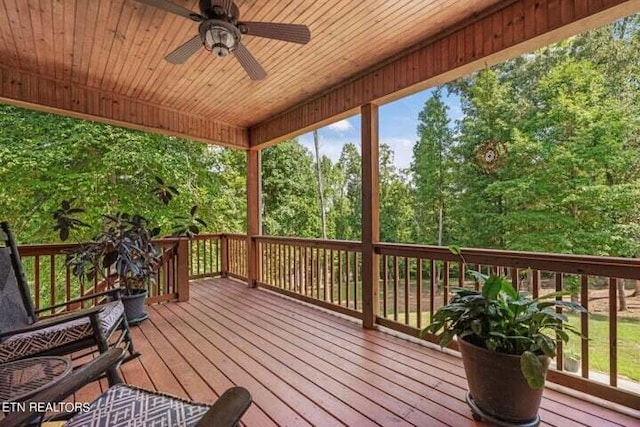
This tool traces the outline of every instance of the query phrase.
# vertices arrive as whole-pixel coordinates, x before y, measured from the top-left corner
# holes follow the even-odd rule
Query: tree
[[[398,171],[394,164],[393,152],[389,146],[383,143],[380,147],[379,153],[380,161],[380,237],[381,241],[392,242],[410,242],[412,237],[414,213],[413,206],[409,184],[409,178],[406,171]]]
[[[222,170],[216,171],[225,156],[234,156],[231,150],[218,149],[204,144],[177,138],[145,133],[97,123],[0,105],[0,157],[0,209],[4,219],[11,222],[20,242],[57,242],[57,236],[52,230],[52,213],[62,200],[76,198],[78,203],[86,208],[86,222],[99,224],[102,214],[134,209],[163,227],[163,233],[170,233],[174,216],[185,213],[194,204],[200,205],[200,214],[209,225],[210,229],[243,231],[244,202],[229,204],[226,197],[229,176],[244,176],[244,164],[229,164]],[[180,194],[170,207],[157,207],[149,190],[155,186],[155,176],[159,176],[179,190]],[[80,240],[91,238],[90,231],[77,235]]]
[[[316,188],[316,181],[313,171],[313,156],[309,151],[295,140],[289,140],[264,150],[262,157],[262,186],[264,209],[263,228],[265,234],[306,237],[319,237],[321,230],[317,213],[319,209]]]
[[[441,89],[437,89],[426,102],[418,117],[418,132],[419,140],[413,148],[413,159],[411,166],[415,188],[414,194],[417,207],[415,220],[416,228],[415,239],[419,242],[442,245],[448,240],[449,231],[445,223],[449,219],[444,216],[450,198],[451,172],[451,149],[453,142],[452,132],[449,127],[450,121],[447,115],[447,108],[442,99]]]
[[[503,218],[508,209],[502,193],[489,191],[489,186],[506,178],[502,167],[492,172],[487,172],[477,160],[479,150],[489,142],[508,145],[518,116],[515,105],[511,101],[511,97],[509,86],[500,82],[497,72],[489,69],[479,72],[449,88],[460,97],[464,116],[456,125],[457,141],[451,152],[452,160],[455,164],[453,178],[452,190],[455,194],[455,202],[451,205],[450,216],[455,219],[454,243],[465,246],[492,248],[501,248],[505,247]]]
[[[314,143],[315,161],[316,174],[318,197],[320,212],[322,234],[322,238],[326,240],[327,238],[327,230],[326,209],[324,189],[324,181],[320,156],[319,151],[319,134],[317,128],[313,132]]]
[[[335,225],[335,236],[340,239],[360,240],[361,232],[361,157],[356,146],[351,143],[346,143],[343,148],[337,165],[339,170],[338,176],[336,200],[334,208],[330,215],[331,219]]]

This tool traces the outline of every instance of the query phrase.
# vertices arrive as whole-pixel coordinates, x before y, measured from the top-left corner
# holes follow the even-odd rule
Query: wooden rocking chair
[[[8,223],[2,222],[0,226],[0,364],[29,357],[51,355],[64,355],[74,353],[84,349],[104,353],[112,346],[121,346],[129,351],[129,359],[138,355],[133,346],[129,329],[118,290],[112,290],[87,296],[37,310],[34,306],[16,245]],[[59,309],[65,306],[96,298],[106,299],[108,295],[112,301],[91,308],[45,317],[40,319],[38,315],[43,312]],[[109,369],[106,374],[111,385],[120,381],[116,369]],[[115,331],[120,331],[119,336],[114,336]]]

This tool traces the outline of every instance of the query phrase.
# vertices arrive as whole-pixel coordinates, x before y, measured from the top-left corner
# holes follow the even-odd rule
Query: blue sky
[[[379,116],[380,142],[389,145],[394,152],[394,160],[397,168],[407,168],[410,164],[413,147],[417,140],[417,129],[418,115],[434,89],[430,89],[401,99],[391,103],[381,106],[379,110]],[[328,156],[334,161],[338,160],[342,147],[350,141],[360,147],[360,116],[357,115],[324,127],[319,130],[320,146],[320,154]],[[455,95],[448,95],[445,89],[443,93],[443,99],[449,108],[449,115],[453,122],[462,116],[459,100]],[[311,132],[298,137],[299,142],[309,149],[313,151],[313,137]]]

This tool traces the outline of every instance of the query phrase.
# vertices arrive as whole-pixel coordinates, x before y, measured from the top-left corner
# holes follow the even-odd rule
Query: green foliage
[[[265,234],[290,236],[313,237],[321,237],[321,228],[319,216],[319,204],[317,196],[316,181],[313,169],[313,157],[310,151],[295,141],[286,141],[264,151],[262,155],[263,224],[263,230]]]
[[[518,293],[506,279],[495,274],[485,278],[481,291],[459,288],[453,291],[454,295],[449,304],[439,309],[434,315],[433,322],[423,331],[435,334],[439,333],[439,344],[444,347],[449,344],[455,336],[472,344],[497,352],[521,356],[521,366],[523,374],[532,388],[541,388],[544,383],[544,368],[537,356],[544,355],[555,358],[557,340],[568,342],[569,338],[568,332],[579,335],[578,330],[573,327],[565,314],[557,313],[555,308],[559,307],[578,312],[586,311],[579,304],[560,300],[546,300],[561,296],[559,293],[548,295],[543,299],[531,299],[524,293]]]
[[[144,290],[153,279],[156,270],[161,260],[161,255],[152,241],[159,231],[158,227],[152,230],[147,219],[139,215],[130,215],[126,213],[118,213],[114,215],[105,215],[104,230],[96,235],[91,241],[83,244],[77,249],[69,253],[67,257],[67,264],[71,269],[72,273],[81,280],[93,281],[95,279],[106,279],[112,272],[116,276],[118,285],[124,288],[129,293],[134,293],[139,290]]]
[[[392,151],[383,143],[380,147],[380,234],[383,241],[632,257],[640,253],[640,32],[637,15],[481,71],[433,91],[418,117],[418,136],[409,170],[396,170]],[[182,230],[243,232],[246,226],[245,153],[202,144],[0,105],[0,211],[23,242],[57,241],[64,224],[52,232],[49,217],[62,200],[77,199],[76,203],[87,208],[82,220],[90,224],[100,223],[102,213],[137,212],[162,228],[163,235],[175,232],[174,218],[198,204],[198,217],[210,226],[205,227],[192,216],[184,216]],[[265,150],[262,157],[263,226],[265,234],[322,237],[314,156],[294,139]],[[348,142],[337,161],[320,157],[329,238],[359,240],[361,227],[361,159],[357,145]],[[478,149],[491,140],[504,144],[505,152],[496,171],[486,172],[477,162]],[[444,98],[445,90],[460,99],[463,116],[453,123]],[[70,224],[79,241],[92,238],[91,231],[79,224]],[[169,206],[155,204],[156,196],[172,202]],[[154,179],[159,175],[175,187]]]
[[[419,139],[414,146],[411,170],[413,174],[415,205],[415,241],[428,244],[446,245],[450,237],[450,227],[448,213],[448,209],[451,202],[452,166],[451,152],[454,141],[449,119],[447,115],[447,108],[442,99],[441,89],[437,89],[426,102],[418,118],[418,131]]]
[[[162,235],[172,232],[174,217],[188,211],[192,205],[199,205],[199,215],[209,226],[204,231],[221,231],[242,232],[245,228],[246,201],[245,194],[245,155],[241,151],[212,147],[201,143],[146,133],[80,120],[0,105],[0,210],[3,220],[9,221],[20,241],[32,243],[58,241],[60,231],[52,232],[50,216],[63,200],[76,199],[77,204],[85,207],[84,221],[89,224],[99,224],[103,213],[137,212],[162,227]],[[159,175],[175,186],[170,207],[156,204],[156,195],[149,190],[158,184],[154,178]],[[74,234],[79,241],[91,239],[93,233],[87,228]]]

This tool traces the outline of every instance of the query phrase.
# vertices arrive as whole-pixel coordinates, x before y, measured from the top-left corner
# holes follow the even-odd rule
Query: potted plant
[[[485,419],[501,425],[537,425],[539,421],[538,410],[549,362],[556,354],[557,340],[568,342],[568,332],[580,335],[578,331],[569,324],[566,315],[556,312],[556,307],[562,307],[573,311],[584,312],[584,308],[575,303],[555,299],[566,293],[552,293],[538,299],[531,299],[525,292],[518,293],[508,280],[496,275],[486,276],[476,272],[471,272],[482,285],[481,291],[462,288],[455,289],[450,303],[436,311],[432,324],[422,332],[438,334],[440,346],[446,346],[456,337],[462,356],[469,387],[467,398],[475,419]]]
[[[68,253],[67,263],[74,275],[82,280],[92,281],[97,277],[106,280],[110,280],[121,289],[121,297],[129,324],[136,325],[149,317],[145,307],[148,286],[155,281],[155,273],[161,261],[160,253],[151,240],[159,234],[160,228],[150,228],[147,220],[139,215],[130,215],[126,213],[119,213],[115,215],[104,215],[104,222],[103,231],[97,234],[91,241],[81,245],[78,249]]]
[[[152,240],[160,234],[160,227],[153,227],[146,218],[138,214],[118,213],[114,215],[103,215],[103,225],[100,232],[94,236],[92,240],[81,245],[67,254],[67,263],[73,274],[81,280],[93,281],[97,278],[107,281],[109,285],[118,286],[121,290],[121,297],[129,324],[136,325],[148,318],[145,302],[149,285],[155,283],[157,271],[162,258],[160,252]],[[59,209],[54,212],[56,223],[54,230],[59,231],[61,240],[65,241],[69,236],[71,230],[89,226],[75,217],[85,210],[73,206],[73,201],[63,201]],[[207,225],[197,214],[198,206],[192,206],[188,216],[175,216],[172,236],[178,237],[185,236],[190,238],[200,232],[199,226]],[[156,187],[151,191],[164,205],[168,205],[175,195],[179,194],[177,189],[164,183],[161,178],[156,177]]]
[[[574,373],[578,372],[580,367],[581,359],[580,355],[571,349],[564,350],[563,365],[564,370],[570,372]]]

